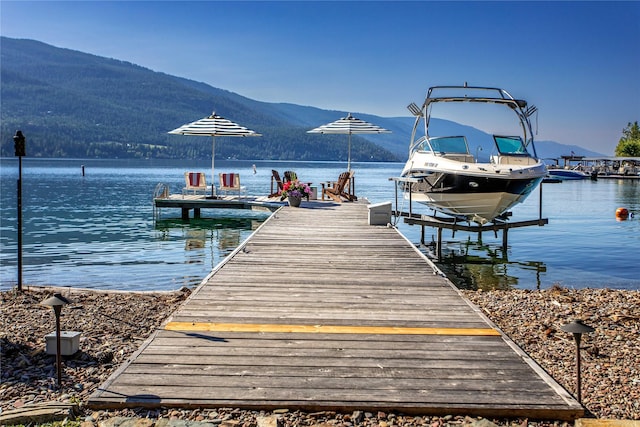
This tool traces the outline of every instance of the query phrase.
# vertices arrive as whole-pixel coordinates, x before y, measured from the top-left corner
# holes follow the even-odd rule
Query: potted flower
[[[311,189],[307,184],[300,181],[296,179],[292,181],[288,181],[284,183],[283,188],[280,194],[282,200],[288,199],[290,206],[295,207],[299,207],[302,199],[304,196],[308,200]]]

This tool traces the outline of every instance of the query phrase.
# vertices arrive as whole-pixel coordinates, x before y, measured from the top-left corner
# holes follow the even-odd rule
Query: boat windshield
[[[498,136],[494,135],[494,139],[497,147],[500,154],[505,155],[529,155],[522,141],[522,139],[518,136]]]
[[[434,152],[446,153],[450,153],[469,154],[467,142],[465,136],[456,136],[452,137],[438,137],[430,138],[429,142]]]

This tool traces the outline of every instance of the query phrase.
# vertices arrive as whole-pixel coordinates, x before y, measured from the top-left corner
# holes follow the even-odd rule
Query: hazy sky
[[[538,139],[577,145],[611,155],[628,122],[640,121],[640,1],[611,2],[547,1],[447,1],[327,1],[323,2],[171,1],[0,1],[1,34],[8,37],[33,39],[57,46],[131,62],[154,70],[207,83],[260,101],[283,102],[386,116],[409,116],[406,106],[411,102],[422,103],[428,86],[464,84],[502,87],[518,98],[522,98],[539,107]]]

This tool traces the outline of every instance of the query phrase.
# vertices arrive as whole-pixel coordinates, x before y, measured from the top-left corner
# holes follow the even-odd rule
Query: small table
[[[317,200],[317,186],[312,186],[311,183],[308,183],[308,184],[310,188],[309,200]]]

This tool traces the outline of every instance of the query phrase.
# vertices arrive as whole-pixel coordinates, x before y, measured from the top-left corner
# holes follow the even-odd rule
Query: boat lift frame
[[[548,218],[542,218],[542,181],[539,185],[539,215],[538,219],[513,222],[507,222],[512,212],[506,212],[492,221],[484,225],[476,224],[471,224],[471,222],[453,217],[437,217],[435,215],[414,214],[412,206],[412,185],[421,181],[417,178],[392,177],[388,179],[395,182],[395,207],[392,213],[396,218],[404,218],[405,223],[409,225],[421,225],[421,238],[420,243],[425,245],[425,226],[433,227],[437,228],[437,235],[436,250],[438,262],[442,260],[442,229],[448,229],[453,230],[453,237],[458,230],[478,233],[478,241],[482,242],[482,233],[486,231],[493,231],[496,237],[499,230],[502,230],[502,248],[505,253],[508,245],[508,230],[510,229],[537,225],[542,226],[548,224]],[[403,212],[398,209],[398,182],[403,182],[409,185],[409,212]]]

